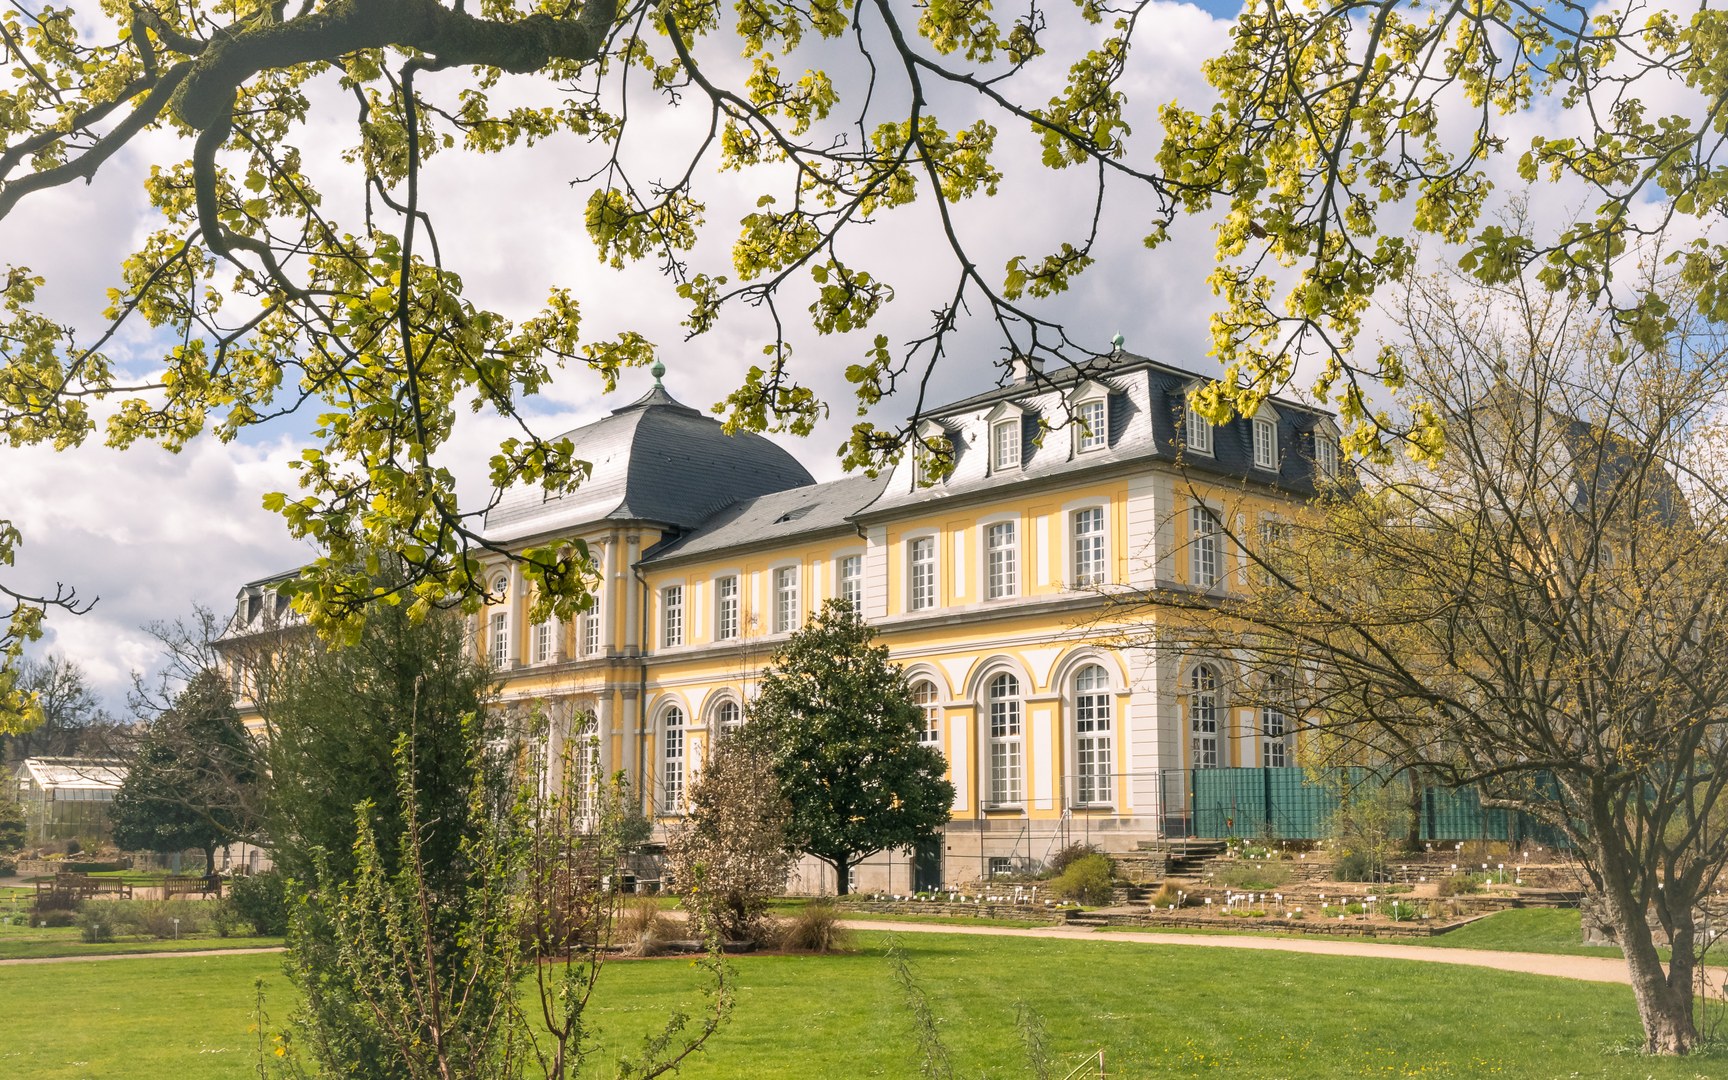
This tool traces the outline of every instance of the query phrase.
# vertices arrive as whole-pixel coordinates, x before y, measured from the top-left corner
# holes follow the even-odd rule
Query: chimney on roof
[[[1042,362],[1035,357],[1016,356],[1012,363],[1013,380],[1018,383],[1028,382],[1042,374]]]

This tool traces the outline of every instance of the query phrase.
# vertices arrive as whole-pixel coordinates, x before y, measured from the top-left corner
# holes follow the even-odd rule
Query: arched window
[[[938,691],[934,683],[928,680],[920,680],[911,686],[913,699],[923,711],[923,719],[919,734],[919,743],[940,748],[942,712],[939,703]]]
[[[1262,765],[1266,767],[1285,767],[1290,763],[1288,719],[1285,710],[1289,697],[1290,679],[1281,673],[1273,673],[1267,677],[1266,698],[1260,710],[1260,724],[1262,739]]]
[[[491,592],[500,609],[493,612],[490,617],[490,655],[494,666],[501,668],[507,665],[510,658],[510,614],[508,604],[508,577],[499,574],[493,581]]]
[[[663,811],[671,813],[680,812],[683,807],[685,774],[685,744],[684,713],[676,706],[669,706],[664,712],[662,718],[663,741],[661,790]]]
[[[743,717],[739,704],[734,700],[728,698],[721,701],[715,708],[713,716],[715,730],[719,736],[729,736],[743,727]]]
[[[1213,669],[1206,664],[1194,666],[1190,677],[1189,709],[1193,762],[1194,768],[1215,768],[1219,766],[1218,683]]]
[[[1082,805],[1103,804],[1112,802],[1112,710],[1109,678],[1104,668],[1094,664],[1082,668],[1074,677],[1073,698],[1077,776],[1077,802]]]
[[[989,720],[990,802],[996,805],[1015,805],[1023,801],[1022,707],[1019,682],[1014,675],[1005,673],[995,677],[989,684],[987,693]]]

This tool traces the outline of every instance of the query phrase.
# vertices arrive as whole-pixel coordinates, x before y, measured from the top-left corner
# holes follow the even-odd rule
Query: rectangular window
[[[602,617],[597,598],[595,604],[582,618],[583,640],[582,646],[584,655],[590,657],[599,655],[602,649],[601,636]]]
[[[838,588],[837,597],[848,602],[856,613],[862,614],[862,556],[844,556],[838,560],[837,570]]]
[[[1017,590],[1017,556],[1016,527],[1014,522],[1002,522],[989,526],[986,533],[987,543],[987,596],[991,599],[1013,597]]]
[[[1075,417],[1078,427],[1076,435],[1076,450],[1083,452],[1104,448],[1108,441],[1106,401],[1100,399],[1080,403],[1075,410]]]
[[[662,616],[663,630],[662,641],[663,647],[673,647],[682,645],[684,641],[683,596],[682,586],[669,586],[662,590]]]
[[[546,663],[555,658],[555,652],[558,622],[554,617],[535,625],[534,646],[534,659],[536,663]]]
[[[1255,466],[1265,469],[1276,469],[1278,464],[1277,431],[1275,422],[1264,419],[1255,419],[1253,423],[1253,456]]]
[[[993,468],[997,470],[1017,468],[1021,461],[1021,435],[1019,418],[996,423],[992,426],[991,439]]]
[[[1075,512],[1072,521],[1073,557],[1072,580],[1073,586],[1080,587],[1102,584],[1105,580],[1104,515],[1103,508],[1089,508]]]
[[[1188,449],[1197,453],[1210,455],[1212,451],[1212,425],[1191,406],[1186,409],[1185,444]]]
[[[1338,467],[1338,450],[1337,443],[1328,436],[1317,433],[1315,437],[1315,453],[1316,463],[1321,474],[1329,477],[1335,475]]]
[[[1190,585],[1201,588],[1211,588],[1217,584],[1221,575],[1218,520],[1210,509],[1203,506],[1191,508],[1190,533]]]
[[[773,573],[773,580],[775,600],[774,631],[778,633],[787,633],[797,630],[799,625],[799,566],[777,568]]]
[[[727,576],[715,580],[716,604],[716,640],[733,640],[739,637],[740,625],[740,610],[739,581],[736,576]]]
[[[499,611],[491,615],[491,657],[494,665],[501,668],[510,660],[510,641],[509,612]]]
[[[909,573],[909,609],[922,610],[933,608],[936,603],[936,562],[935,539],[931,537],[921,537],[910,541],[908,547]]]

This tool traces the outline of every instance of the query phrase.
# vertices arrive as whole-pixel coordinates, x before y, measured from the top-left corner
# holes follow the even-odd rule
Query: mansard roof
[[[492,541],[510,541],[544,533],[564,532],[605,521],[639,521],[677,529],[690,529],[740,500],[812,484],[814,479],[793,456],[763,437],[747,432],[727,434],[720,422],[674,400],[658,382],[648,393],[597,421],[562,435],[573,443],[575,459],[591,464],[590,476],[568,495],[548,498],[539,486],[520,485],[505,492],[486,516],[485,531]]]
[[[651,552],[647,562],[666,562],[728,550],[746,549],[758,545],[782,546],[795,538],[854,528],[850,518],[876,498],[888,480],[886,474],[873,477],[858,475],[769,494],[737,503],[704,522],[699,528]]]
[[[1194,472],[1256,483],[1302,498],[1315,493],[1314,437],[1317,429],[1333,436],[1329,413],[1286,399],[1272,399],[1276,411],[1280,454],[1276,471],[1253,467],[1252,419],[1239,417],[1214,428],[1211,454],[1187,453],[1183,441],[1187,392],[1207,377],[1124,351],[1046,372],[1021,372],[1021,378],[988,391],[925,411],[918,420],[939,423],[955,444],[955,469],[948,478],[926,487],[914,483],[909,454],[868,512],[869,516],[972,495],[983,497],[1010,485],[1069,476],[1079,472],[1160,461],[1181,465]],[[1092,382],[1108,388],[1107,442],[1104,448],[1079,453],[1075,448],[1068,412],[1072,391]],[[1005,402],[1020,406],[1024,423],[1020,464],[1005,470],[990,467],[987,421]]]

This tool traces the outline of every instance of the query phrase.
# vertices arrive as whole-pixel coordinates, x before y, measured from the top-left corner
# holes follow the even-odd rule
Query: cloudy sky
[[[118,713],[131,670],[152,667],[156,651],[142,624],[187,615],[195,603],[226,611],[241,583],[294,566],[310,554],[259,504],[262,492],[293,489],[287,463],[307,441],[303,418],[250,434],[243,445],[200,440],[178,455],[147,446],[119,452],[93,444],[65,454],[43,448],[7,449],[0,465],[0,517],[11,517],[26,538],[12,585],[45,592],[64,581],[95,606],[80,618],[55,614],[38,652],[56,650],[79,662]],[[586,189],[569,185],[591,165],[582,144],[553,140],[536,148],[483,158],[447,153],[433,159],[422,200],[436,216],[446,264],[464,277],[471,299],[515,315],[530,314],[553,285],[566,285],[581,299],[588,339],[634,327],[660,346],[669,391],[688,404],[709,408],[737,385],[769,331],[761,313],[735,310],[720,329],[684,343],[680,302],[650,264],[620,272],[598,265],[581,224]],[[1149,193],[1123,185],[1110,190],[1099,260],[1073,293],[1040,312],[1063,320],[1080,343],[1101,350],[1120,331],[1130,350],[1181,366],[1209,372],[1204,334],[1214,301],[1204,281],[1213,255],[1206,221],[1184,221],[1172,243],[1149,253],[1139,241],[1153,207]],[[50,280],[45,303],[58,318],[88,329],[121,260],[156,225],[139,192],[150,162],[183,160],[187,150],[163,138],[139,143],[116,157],[92,186],[49,191],[0,224],[0,262],[28,265]],[[1001,165],[1007,177],[997,198],[965,209],[959,223],[980,266],[993,277],[1015,252],[1040,253],[1075,230],[1090,208],[1084,178],[1038,170],[1033,141],[1005,128]],[[1155,110],[1171,100],[1206,101],[1199,63],[1224,47],[1228,26],[1219,10],[1164,2],[1143,15],[1127,81],[1137,160],[1148,164],[1159,134]],[[916,206],[885,215],[851,240],[861,262],[896,285],[898,299],[880,328],[896,343],[922,334],[937,303],[952,289],[952,266],[938,245],[928,207]],[[836,452],[855,416],[841,372],[861,353],[862,341],[797,337],[797,375],[832,404],[832,417],[809,439],[782,439],[820,479],[839,475]],[[566,431],[640,395],[651,379],[631,371],[611,398],[587,372],[569,369],[533,409],[544,432]],[[936,403],[984,389],[1000,377],[1001,341],[970,326],[932,380],[928,396]],[[351,142],[351,107],[314,120],[307,134],[308,159],[328,196],[353,196],[354,179],[340,171],[336,152]],[[707,121],[705,113],[663,110],[632,116],[633,152],[645,170]],[[478,416],[458,429],[448,455],[472,498],[481,498],[485,454],[504,433],[498,421]],[[757,179],[729,174],[703,182],[721,258],[731,230],[760,190]],[[160,344],[141,329],[129,331],[114,351],[144,371]],[[914,409],[903,395],[879,406],[875,419],[895,422]],[[422,76],[425,93],[453,93],[459,74]]]

